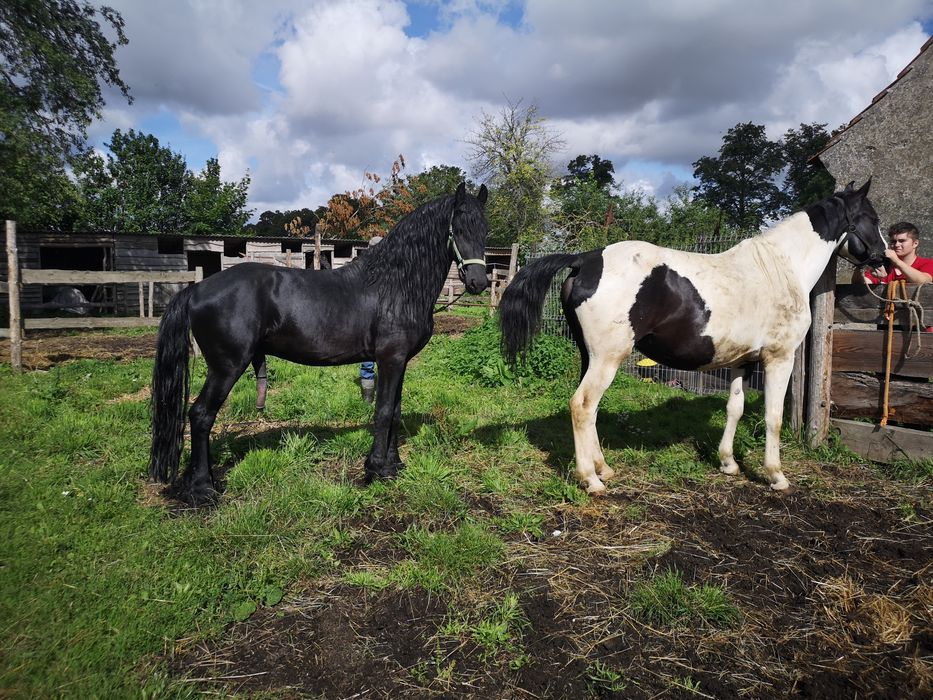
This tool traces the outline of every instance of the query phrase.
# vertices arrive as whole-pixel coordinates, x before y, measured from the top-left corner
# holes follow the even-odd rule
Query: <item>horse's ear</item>
[[[843,194],[850,194],[855,191],[854,190],[854,186],[855,182],[854,180],[849,182],[846,186],[843,191]]]
[[[858,190],[856,194],[857,194],[864,198],[867,194],[871,185],[872,177],[870,176],[863,186]]]
[[[466,191],[465,182],[461,182],[458,186],[455,193],[455,203],[458,205],[462,204],[465,198]]]
[[[488,197],[488,190],[485,184],[483,184],[480,189],[477,195],[477,199],[481,205],[485,205],[487,201]]]

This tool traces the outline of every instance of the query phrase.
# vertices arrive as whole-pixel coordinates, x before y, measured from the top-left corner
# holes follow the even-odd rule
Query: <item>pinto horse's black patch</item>
[[[702,333],[710,318],[710,310],[694,285],[687,279],[665,265],[658,265],[642,282],[629,313],[629,319],[634,332],[635,348],[654,360],[677,369],[692,370],[712,363],[715,349],[712,338]]]

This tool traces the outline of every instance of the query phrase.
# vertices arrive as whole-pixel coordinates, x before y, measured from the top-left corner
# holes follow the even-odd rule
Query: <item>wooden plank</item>
[[[836,272],[835,261],[828,264],[813,290],[811,306],[812,321],[807,356],[809,363],[807,374],[806,401],[806,416],[807,436],[812,447],[822,444],[828,435],[830,411],[830,387],[833,357],[833,330],[832,326]]]
[[[849,284],[836,286],[836,308],[833,319],[837,323],[878,323],[882,321],[884,302],[873,296],[866,285],[858,284]],[[918,300],[921,304],[928,318],[933,314],[933,285],[925,285],[920,288]],[[907,324],[907,313],[905,308],[900,304],[896,319],[897,323],[903,325]],[[878,296],[885,297],[885,285],[875,285],[871,287]],[[912,299],[916,295],[917,285],[907,285],[908,297]]]
[[[161,318],[116,317],[100,318],[77,318],[70,318],[25,319],[23,325],[26,330],[71,329],[129,328],[158,326]],[[10,334],[10,328],[0,328],[0,338],[8,338]]]
[[[60,270],[31,270],[25,269],[21,271],[23,284],[100,284],[146,282],[191,282],[195,280],[193,272],[185,271],[130,271],[112,272],[90,271]]]
[[[834,417],[880,419],[883,387],[881,377],[873,374],[846,372],[834,372],[832,378],[832,412]],[[933,383],[926,381],[913,381],[895,378],[890,382],[889,397],[889,405],[894,411],[891,417],[892,421],[924,426],[933,426]]]
[[[22,372],[22,330],[21,323],[19,266],[16,229],[16,221],[6,220],[6,250],[8,265],[8,297],[10,317],[10,327],[7,335],[11,340],[11,366],[14,372]]]
[[[882,427],[877,425],[841,419],[831,419],[832,426],[839,431],[843,442],[849,449],[864,457],[873,461],[886,463],[905,458],[917,460],[927,458],[933,455],[933,433],[925,431],[889,426]]]
[[[833,347],[833,371],[881,373],[885,372],[886,331],[880,330],[860,331],[852,330],[836,330],[834,334]],[[923,333],[920,337],[920,348],[916,347],[919,340],[914,333],[909,348],[912,358],[905,357],[905,347],[908,336],[907,331],[895,331],[893,337],[892,360],[892,374],[908,377],[923,378],[933,377],[933,333]]]
[[[785,413],[793,432],[799,436],[804,427],[805,390],[806,384],[806,363],[805,359],[806,347],[806,340],[797,347],[795,352],[794,367],[791,377],[789,389],[785,398]]]

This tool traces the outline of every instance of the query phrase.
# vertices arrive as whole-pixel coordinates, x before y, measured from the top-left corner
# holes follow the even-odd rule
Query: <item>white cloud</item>
[[[274,0],[263,3],[229,0],[167,0],[158,4],[121,0],[113,3],[126,19],[130,45],[118,51],[121,70],[139,101],[133,108],[108,111],[105,128],[127,128],[162,109],[171,109],[193,136],[210,138],[216,145],[225,179],[252,172],[251,206],[262,209],[318,206],[336,191],[360,186],[364,170],[385,172],[400,152],[407,157],[410,173],[438,164],[466,165],[464,140],[482,111],[495,113],[506,99],[535,103],[568,144],[555,163],[560,167],[581,152],[611,159],[628,184],[642,183],[646,189],[664,197],[697,157],[717,151],[726,130],[741,120],[765,124],[772,139],[798,123],[823,122],[834,128],[852,117],[911,60],[926,37],[918,20],[933,19],[931,0],[893,0],[854,7],[845,0],[770,2],[669,0],[663,3],[527,1],[519,24],[499,21],[515,7],[506,0],[459,0],[442,4],[439,26],[422,38],[406,35],[410,16],[399,0]],[[262,55],[275,57],[263,82],[276,82],[266,91],[256,85],[256,60]]]

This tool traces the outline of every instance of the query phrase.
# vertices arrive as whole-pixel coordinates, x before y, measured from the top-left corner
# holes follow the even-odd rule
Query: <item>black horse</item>
[[[397,444],[403,379],[408,361],[424,347],[433,333],[433,308],[453,261],[468,292],[481,293],[487,286],[484,252],[488,230],[483,210],[488,195],[485,185],[474,198],[461,183],[454,195],[443,196],[417,209],[399,222],[379,244],[337,270],[298,270],[244,262],[181,291],[169,303],[160,325],[152,385],[152,443],[149,469],[152,479],[174,484],[184,441],[185,415],[189,390],[189,329],[200,347],[208,368],[205,384],[188,413],[191,425],[191,457],[174,494],[182,500],[197,505],[216,499],[209,452],[209,437],[216,415],[238,378],[251,363],[258,370],[268,354],[306,365],[327,366],[376,360],[378,372],[373,444],[365,463],[366,483],[377,477],[392,478],[402,466]]]

